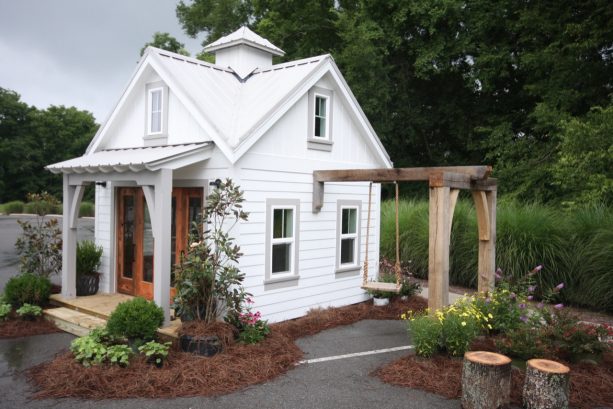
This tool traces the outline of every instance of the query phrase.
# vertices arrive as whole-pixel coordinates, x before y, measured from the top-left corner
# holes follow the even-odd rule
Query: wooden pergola
[[[456,166],[450,167],[397,168],[389,169],[365,169],[319,170],[313,172],[313,213],[321,211],[324,200],[324,182],[372,182],[376,183],[395,182],[412,182],[427,181],[429,185],[429,253],[428,286],[428,304],[431,311],[435,310],[449,304],[449,260],[450,238],[453,215],[460,189],[470,190],[475,203],[477,217],[479,242],[478,261],[478,291],[490,291],[494,289],[495,261],[496,222],[496,179],[490,178],[492,168],[488,166]]]

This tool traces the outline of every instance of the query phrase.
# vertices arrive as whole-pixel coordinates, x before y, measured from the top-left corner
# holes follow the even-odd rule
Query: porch
[[[91,296],[73,297],[66,297],[60,294],[53,294],[50,298],[51,304],[57,308],[48,308],[43,312],[46,319],[51,321],[59,328],[74,335],[81,336],[88,334],[93,329],[99,327],[104,326],[110,315],[120,303],[133,299],[134,297],[129,295],[117,293],[111,294],[102,293]],[[181,322],[178,318],[171,321],[158,330],[158,334],[163,338],[167,338],[174,339],[178,338],[178,332],[181,327]]]

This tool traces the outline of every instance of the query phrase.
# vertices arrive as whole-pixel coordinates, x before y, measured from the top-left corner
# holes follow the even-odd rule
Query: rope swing
[[[372,196],[372,182],[370,182],[369,187],[368,212],[367,221],[366,238],[364,268],[363,280],[361,288],[367,290],[382,291],[398,293],[400,292],[401,284],[401,271],[400,260],[399,237],[399,187],[397,182],[394,182],[395,186],[395,222],[396,232],[395,236],[396,244],[396,254],[395,269],[396,283],[388,283],[373,281],[368,281],[368,271],[369,263],[368,259],[369,245],[369,238],[371,218]]]

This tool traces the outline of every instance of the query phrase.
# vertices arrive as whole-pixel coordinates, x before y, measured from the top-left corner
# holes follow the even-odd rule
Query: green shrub
[[[2,205],[2,212],[6,214],[21,213],[23,213],[24,209],[24,202],[20,201],[12,201],[6,203]]]
[[[136,339],[149,340],[154,338],[157,329],[163,324],[164,320],[163,310],[154,303],[139,297],[119,304],[108,319],[107,328],[112,335],[120,337],[125,337],[129,339]]]
[[[567,283],[569,290],[560,295],[559,301],[613,312],[613,271],[610,267],[613,263],[613,209],[603,206],[593,206],[565,211],[538,204],[521,204],[500,200],[497,209],[497,230],[496,263],[511,277],[518,277],[540,264],[544,266],[543,272],[536,277],[537,296],[541,296],[540,289],[550,288],[561,282]],[[450,248],[450,283],[470,287],[476,287],[477,277],[478,236],[474,204],[469,200],[458,200],[452,224]],[[428,201],[401,201],[399,208],[401,262],[409,265],[412,273],[419,278],[428,278]],[[382,204],[381,217],[381,255],[393,259],[395,255],[395,228],[394,203],[389,201]]]
[[[101,246],[97,246],[93,241],[85,240],[77,243],[76,269],[77,274],[83,274],[90,275],[96,273],[100,266],[103,250]]]
[[[16,313],[21,317],[25,319],[34,318],[39,316],[42,315],[42,308],[38,306],[26,303],[16,310]]]
[[[0,321],[3,321],[7,319],[12,309],[12,307],[10,304],[4,303],[0,303]]]
[[[467,313],[458,311],[452,311],[447,312],[443,321],[441,330],[444,347],[451,356],[463,356],[468,349],[470,344],[475,338],[479,334],[480,328],[479,324],[476,318]]]
[[[409,317],[408,324],[408,329],[415,347],[415,351],[418,356],[426,357],[430,357],[439,351],[441,345],[442,327],[440,322],[437,318],[430,316],[424,313]]]
[[[138,347],[139,352],[143,353],[148,359],[154,361],[157,365],[161,365],[168,355],[171,342],[167,342],[162,344],[154,341],[150,341]]]
[[[79,213],[79,217],[94,217],[95,215],[95,207],[94,203],[90,202],[82,202],[80,205]]]
[[[72,341],[70,349],[77,361],[88,367],[92,365],[100,364],[105,361],[107,354],[107,346],[104,345],[94,333],[86,336],[80,337]]]
[[[51,291],[51,283],[48,278],[29,273],[25,273],[10,278],[5,287],[5,293],[4,297],[6,302],[10,304],[15,308],[18,308],[25,304],[29,304],[43,306],[47,304]]]
[[[117,364],[121,366],[128,366],[130,357],[133,353],[131,348],[128,345],[118,344],[109,346],[106,351],[106,359],[112,364]]]

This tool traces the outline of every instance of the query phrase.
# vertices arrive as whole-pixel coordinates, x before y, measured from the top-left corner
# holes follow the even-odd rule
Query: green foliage
[[[83,201],[80,205],[79,213],[79,217],[94,217],[95,215],[95,204],[91,202]]]
[[[188,56],[191,54],[185,49],[185,45],[177,40],[177,39],[166,32],[155,32],[153,36],[153,41],[146,43],[140,51],[140,56],[142,56],[147,46],[151,46],[183,55]]]
[[[497,349],[506,355],[524,360],[536,358],[544,358],[546,353],[546,348],[539,336],[539,332],[537,329],[526,326],[521,326],[521,327],[509,332],[507,332],[505,337],[495,341]]]
[[[210,226],[210,230],[204,231],[197,222],[189,239],[188,251],[176,267],[175,274],[176,295],[174,305],[177,315],[184,320],[201,320],[207,323],[212,322],[223,315],[229,322],[237,323],[241,305],[247,295],[242,285],[244,278],[238,267],[238,260],[241,255],[239,246],[234,244],[234,240],[229,233],[238,222],[247,219],[248,214],[242,210],[243,192],[228,178],[209,195],[202,217],[205,226]]]
[[[42,315],[42,308],[36,305],[32,305],[27,303],[24,303],[21,307],[16,310],[16,313],[20,316],[25,319],[28,318],[34,318],[38,316]]]
[[[7,319],[12,309],[12,307],[10,304],[2,302],[0,302],[0,321],[3,321]]]
[[[47,219],[39,215],[34,222],[17,220],[22,229],[22,236],[16,241],[15,246],[20,257],[20,271],[31,273],[46,277],[59,273],[62,265],[62,233],[59,227],[57,219],[53,218]]]
[[[254,344],[264,340],[270,331],[267,321],[261,319],[261,313],[258,311],[253,313],[252,308],[253,300],[251,297],[247,297],[245,301],[244,311],[239,313],[237,326],[239,329],[239,341],[248,344]]]
[[[437,318],[430,316],[426,313],[422,313],[410,317],[408,323],[408,329],[415,347],[415,351],[418,356],[426,357],[430,357],[437,353],[441,346],[442,326],[440,322]]]
[[[162,309],[153,302],[142,298],[138,297],[131,300],[119,304],[109,317],[107,324],[107,328],[110,334],[119,337],[125,337],[129,339],[138,339],[149,340],[154,338],[156,331],[164,322],[164,315]]]
[[[106,348],[106,359],[112,364],[117,364],[121,366],[128,366],[130,357],[133,353],[131,348],[127,345],[121,344],[115,344],[117,345],[112,345]]]
[[[107,356],[107,347],[97,337],[90,334],[76,339],[71,342],[70,350],[74,355],[76,360],[86,367],[103,363]]]
[[[83,274],[88,275],[95,274],[100,266],[103,250],[101,246],[97,246],[93,241],[87,240],[77,242],[76,269],[77,275]]]
[[[23,213],[24,209],[24,202],[17,200],[6,203],[1,207],[3,208],[2,212],[8,215],[8,214],[19,213]]]
[[[613,312],[613,274],[610,268],[613,263],[613,209],[603,206],[589,206],[566,211],[547,206],[535,204],[521,205],[515,202],[501,201],[497,208],[497,235],[496,264],[504,269],[506,275],[518,278],[538,264],[544,265],[544,270],[533,278],[539,289],[551,288],[561,282],[567,283],[568,290],[559,296],[560,301]],[[478,244],[476,218],[473,203],[461,199],[456,206],[452,226],[450,248],[450,283],[476,288],[476,279]],[[428,203],[424,201],[401,201],[399,208],[400,240],[400,252],[402,261],[416,277],[426,278],[428,273]],[[392,202],[384,202],[382,206],[381,245],[381,256],[390,258],[395,256],[395,229],[394,206]]]
[[[4,297],[6,302],[17,308],[25,304],[31,304],[40,306],[44,306],[48,302],[51,291],[51,284],[49,278],[29,273],[23,273],[9,279],[5,287]]]
[[[139,352],[143,353],[148,359],[153,360],[156,364],[160,365],[168,357],[169,349],[172,343],[168,342],[162,344],[154,341],[150,341],[138,347]]]
[[[0,201],[19,200],[24,198],[28,192],[47,190],[58,198],[62,193],[61,176],[53,174],[44,169],[45,165],[62,161],[82,154],[98,128],[91,113],[61,106],[51,106],[43,111],[21,102],[19,94],[0,87],[0,149]]]

